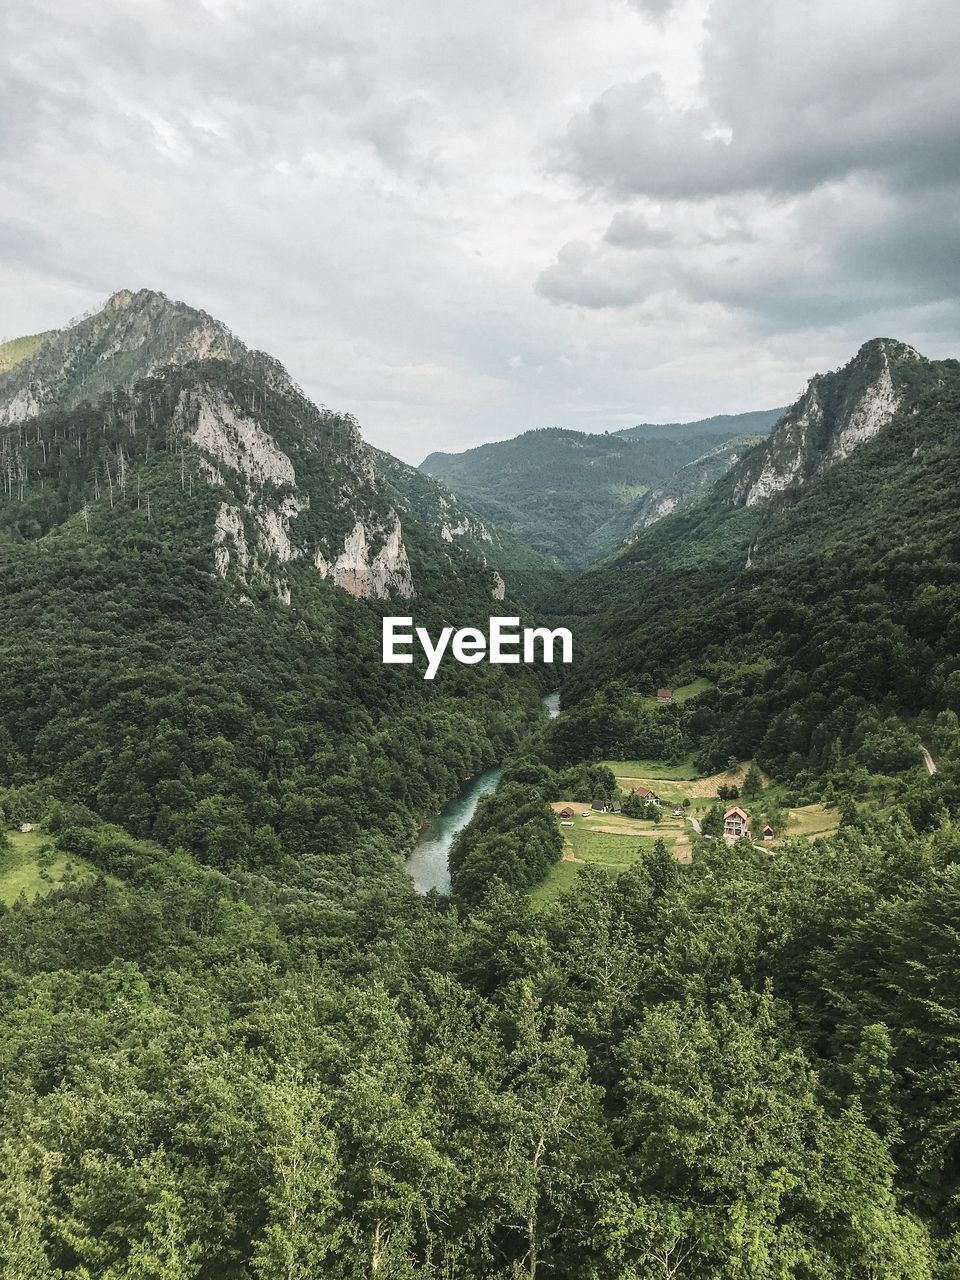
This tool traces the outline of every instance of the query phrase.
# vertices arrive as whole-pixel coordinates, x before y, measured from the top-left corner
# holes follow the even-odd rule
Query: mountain
[[[429,474],[386,453],[368,446],[376,471],[400,510],[408,513],[447,542],[463,548],[483,563],[492,565],[501,579],[506,572],[512,584],[522,589],[529,584],[529,576],[540,576],[548,566],[544,557],[503,532],[497,525],[482,519]]]
[[[287,564],[304,561],[354,595],[406,598],[416,594],[400,514],[408,515],[448,543],[462,546],[492,568],[491,590],[503,593],[502,564],[537,568],[536,556],[501,542],[499,535],[438,485],[362,441],[354,418],[314,406],[274,358],[250,349],[210,315],[152,291],[115,293],[101,310],[64,329],[6,345],[20,354],[0,376],[0,423],[10,427],[53,409],[64,411],[109,397],[99,438],[76,442],[80,459],[92,447],[99,456],[90,480],[112,495],[115,483],[125,488],[139,423],[141,451],[144,439],[143,418],[154,428],[162,421],[192,478],[196,470],[223,492],[211,529],[218,572],[271,581],[280,595],[289,599]],[[41,433],[32,443],[0,444],[8,487],[26,499],[18,519],[28,528],[38,507],[50,508],[50,496],[25,493],[24,481],[33,469],[43,474],[48,450]]]
[[[638,531],[675,512],[682,511],[703,497],[720,477],[736,465],[748,450],[761,443],[765,437],[744,435],[727,440],[699,458],[681,467],[663,484],[653,488],[639,501],[634,511],[634,524],[628,539]]]
[[[563,429],[544,429],[527,432],[511,440],[484,445],[458,454],[432,453],[419,468],[440,481],[481,516],[555,566],[567,569],[582,568],[620,546],[642,514],[639,505],[651,489],[660,489],[682,466],[715,449],[726,438],[740,435],[747,419],[753,424],[775,420],[779,410],[761,414],[736,415],[695,423],[630,428],[618,433],[592,434]]]
[[[658,439],[685,440],[691,437],[726,441],[742,436],[767,435],[785,411],[783,407],[766,410],[750,411],[738,414],[721,414],[694,421],[659,424],[646,423],[619,430],[616,434],[632,440]]]
[[[275,359],[249,349],[211,316],[155,293],[122,291],[97,313],[43,339],[0,378],[0,719],[0,778],[78,803],[142,836],[181,846],[215,864],[279,865],[299,856],[372,858],[399,871],[401,851],[421,821],[479,769],[497,760],[525,721],[539,713],[539,675],[526,668],[443,666],[435,681],[424,682],[422,667],[384,667],[381,662],[381,617],[407,612],[434,634],[444,622],[485,625],[492,609],[520,612],[495,564],[495,535],[449,500],[453,527],[438,530],[435,511],[422,521],[392,479],[404,466],[365,446],[353,417],[314,406]],[[456,542],[467,524],[485,559]],[[438,485],[425,479],[437,507],[446,500]]]
[[[896,411],[842,457],[833,443],[877,421],[876,368],[856,371],[803,450],[811,465],[747,506],[752,452],[701,501],[646,528],[614,567],[566,583],[558,605],[579,612],[593,648],[579,657],[556,719],[539,710],[543,681],[518,666],[444,664],[435,682],[380,661],[380,618],[400,609],[434,630],[442,621],[482,623],[493,608],[495,531],[429,479],[364,446],[353,418],[310,405],[282,370],[245,349],[194,358],[175,336],[188,316],[149,295],[154,322],[136,348],[103,346],[76,401],[76,344],[68,333],[33,346],[34,377],[7,388],[16,418],[0,429],[0,1054],[0,1274],[37,1280],[419,1277],[809,1276],[927,1280],[950,1275],[960,1231],[956,941],[960,924],[960,539],[960,364],[888,360]],[[616,796],[610,761],[673,760],[659,789],[670,800],[694,750],[706,766],[754,753],[777,774],[752,772],[764,813],[814,798],[845,805],[838,833],[763,847],[695,834],[689,865],[652,814],[642,837],[612,814],[558,824],[555,807]],[[503,776],[450,851],[455,897],[415,896],[402,865],[420,823],[468,778],[496,763]],[[705,676],[668,707],[633,696],[656,676]],[[693,812],[722,824],[711,778],[689,786]],[[549,868],[569,887],[552,900],[529,894]],[[919,766],[920,728],[937,752],[937,776]],[[870,788],[871,814],[852,803]]]
[[[6,425],[32,417],[46,408],[71,408],[129,385],[167,365],[180,365],[202,359],[222,359],[259,372],[271,383],[288,392],[296,390],[282,365],[262,352],[252,352],[223,325],[204,312],[150,290],[114,292],[103,307],[67,327],[6,345],[19,354],[5,371],[0,361],[0,425]]]
[[[852,453],[855,448],[881,431],[899,412],[914,407],[918,391],[928,383],[929,365],[911,346],[888,339],[876,339],[864,344],[854,359],[838,371],[814,377],[801,397],[782,417],[765,444],[756,448],[729,476],[730,499],[734,505],[751,506],[791,486],[799,486]]]
[[[731,756],[754,758],[780,777],[797,777],[817,795],[835,773],[864,761],[864,740],[899,734],[916,718],[960,709],[960,546],[955,525],[960,502],[960,365],[954,360],[930,361],[901,343],[880,339],[867,343],[843,369],[815,377],[769,438],[749,450],[700,502],[645,529],[606,571],[584,575],[556,606],[578,616],[583,660],[572,674],[563,695],[568,702],[588,698],[608,680],[636,682],[641,689],[705,676],[717,687],[698,700],[697,733],[703,763],[715,767]]]

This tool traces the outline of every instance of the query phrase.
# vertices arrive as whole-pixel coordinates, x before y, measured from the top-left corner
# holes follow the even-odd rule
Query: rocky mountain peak
[[[73,408],[85,401],[93,402],[120,386],[128,386],[166,366],[183,366],[206,358],[232,361],[266,376],[275,389],[300,394],[281,364],[263,353],[249,350],[225,325],[202,310],[171,299],[158,291],[121,289],[110,296],[101,308],[84,316],[70,326],[48,333],[30,355],[0,375],[0,426],[26,420],[49,408]]]
[[[103,308],[104,311],[109,311],[126,309],[132,305],[136,295],[130,289],[121,289],[112,294],[107,300]],[[144,289],[141,294],[149,292]]]
[[[851,361],[837,371],[812,376],[803,394],[785,413],[767,440],[749,452],[728,476],[729,500],[734,506],[753,506],[788,488],[802,484],[844,458],[884,429],[900,411],[909,407],[930,363],[909,345],[893,339],[876,338],[864,343]]]

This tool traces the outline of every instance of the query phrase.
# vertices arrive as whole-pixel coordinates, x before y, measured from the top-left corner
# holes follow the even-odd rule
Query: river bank
[[[456,797],[447,803],[436,816],[427,820],[422,826],[415,845],[406,862],[406,869],[417,892],[423,894],[435,889],[444,894],[451,892],[448,865],[449,850],[458,832],[469,823],[482,796],[495,790],[502,772],[500,766],[493,766],[470,780]],[[551,719],[559,714],[559,693],[555,692],[545,696],[542,701]]]

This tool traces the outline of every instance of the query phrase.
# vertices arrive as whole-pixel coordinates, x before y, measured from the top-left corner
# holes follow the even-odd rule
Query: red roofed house
[[[668,703],[673,701],[673,690],[665,688],[660,688],[657,692],[657,698],[659,703]]]
[[[749,815],[741,808],[735,806],[724,813],[724,838],[738,839],[748,834],[749,826]]]

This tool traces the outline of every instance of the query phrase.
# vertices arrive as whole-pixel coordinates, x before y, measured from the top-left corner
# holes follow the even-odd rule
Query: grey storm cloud
[[[912,5],[886,0],[865,8],[816,0],[788,6],[769,0],[714,0],[707,15],[699,91],[686,104],[669,101],[662,78],[655,74],[609,88],[571,121],[554,154],[554,162],[585,188],[622,204],[599,239],[567,243],[537,279],[538,292],[551,301],[591,310],[627,310],[664,297],[720,306],[761,332],[859,322],[907,307],[939,307],[958,319],[960,204],[960,7],[935,0]]]
[[[927,0],[914,4],[881,0],[867,7],[814,0],[790,5],[774,0],[714,0],[707,22],[700,101],[690,105],[671,105],[659,74],[611,87],[571,121],[556,155],[556,164],[583,183],[625,196],[640,195],[663,199],[698,199],[749,191],[792,195],[853,174],[872,174],[898,185],[937,183],[960,172],[960,9],[953,0]]]
[[[675,229],[667,242],[661,235],[636,234],[628,215],[617,214],[606,235],[594,244],[578,241],[567,244],[539,277],[537,288],[550,301],[593,310],[630,308],[667,295],[696,305],[716,303],[766,333],[859,320],[869,325],[869,317],[912,307],[945,306],[960,322],[960,183],[908,194],[852,182],[819,189],[803,198],[775,206],[743,200],[742,224],[722,233],[711,206],[684,204],[672,208]]]
[[[305,153],[342,131],[367,140],[386,160],[404,164],[412,153],[407,129],[418,106],[413,96],[383,92],[379,51],[358,20],[354,32],[346,11],[334,6],[241,4],[233,6],[160,0],[144,5],[76,3],[68,5],[59,0],[9,0],[0,19],[0,30],[7,48],[18,47],[21,56],[5,61],[0,89],[4,120],[16,122],[12,134],[5,127],[0,146],[11,152],[54,131],[86,147],[101,142],[116,157],[154,149],[209,165],[240,165],[249,170],[279,162],[299,162]]]
[[[642,14],[657,21],[663,21],[674,7],[674,0],[629,0],[630,4]]]

